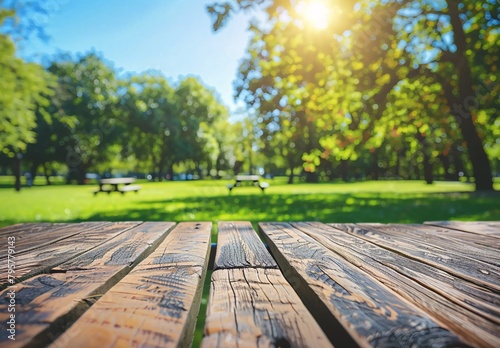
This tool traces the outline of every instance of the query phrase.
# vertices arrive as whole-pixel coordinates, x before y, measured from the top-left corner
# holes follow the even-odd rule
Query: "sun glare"
[[[300,2],[297,6],[297,12],[303,17],[307,24],[311,25],[317,29],[322,30],[327,28],[329,24],[329,14],[330,10],[324,1],[318,0],[305,0]]]

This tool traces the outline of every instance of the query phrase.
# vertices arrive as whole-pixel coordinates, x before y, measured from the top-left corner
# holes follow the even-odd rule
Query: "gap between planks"
[[[342,346],[358,345],[363,347],[380,346],[391,346],[391,342],[398,342],[404,346],[421,345],[432,347],[440,347],[444,345],[467,346],[452,333],[414,305],[399,296],[384,285],[371,277],[360,268],[363,262],[343,253],[338,256],[336,248],[329,249],[302,229],[287,223],[260,223],[259,226],[283,272],[326,333],[332,333],[332,326],[338,331],[337,337],[330,337],[333,343]]]
[[[212,274],[211,285],[202,347],[264,347],[268,346],[287,347],[328,347],[332,345],[319,326],[285,278],[249,222],[219,222],[219,229],[215,269]]]

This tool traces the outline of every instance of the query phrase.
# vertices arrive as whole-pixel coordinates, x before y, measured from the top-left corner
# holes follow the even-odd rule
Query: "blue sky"
[[[249,37],[248,29],[248,18],[241,15],[235,17],[222,29],[216,33],[212,32],[211,21],[205,7],[216,0],[108,0],[104,1],[94,0],[81,1],[77,0],[49,0],[49,15],[37,17],[37,21],[44,26],[46,32],[50,38],[47,43],[35,38],[22,43],[19,48],[21,56],[37,61],[45,54],[51,54],[61,51],[80,53],[93,49],[99,52],[119,70],[126,72],[140,72],[150,69],[160,70],[166,76],[176,82],[182,76],[192,75],[197,76],[207,85],[216,89],[224,103],[233,110],[237,109],[233,99],[232,82],[235,78],[239,63],[244,54]]]

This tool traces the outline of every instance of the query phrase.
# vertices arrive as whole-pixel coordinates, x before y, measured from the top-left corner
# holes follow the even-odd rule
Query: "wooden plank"
[[[436,249],[442,249],[454,251],[473,260],[477,260],[500,267],[500,252],[498,247],[496,248],[492,246],[500,243],[500,239],[482,235],[477,235],[470,233],[454,230],[445,229],[434,226],[398,224],[355,224],[362,228],[373,228],[390,236],[397,240],[403,240],[407,242],[419,244],[429,250],[433,247]],[[483,244],[477,245],[478,240],[483,240]],[[464,235],[466,236],[460,239]]]
[[[219,222],[218,227],[218,243],[217,252],[214,265],[214,269],[223,269],[247,267],[274,268],[278,268],[277,264],[266,249],[264,245],[255,232],[250,222]]]
[[[4,238],[11,237],[15,237],[15,246],[16,254],[18,255],[27,251],[38,249],[42,249],[46,246],[54,243],[58,241],[72,236],[78,234],[84,234],[89,230],[106,226],[109,226],[113,223],[107,222],[84,222],[80,223],[58,223],[54,224],[44,223],[40,224],[36,223],[32,224],[27,224],[23,230],[8,233]],[[7,258],[6,254],[0,255],[0,260]]]
[[[262,268],[241,268],[239,269],[221,269],[213,272],[211,283],[211,288],[205,328],[205,336],[202,342],[202,347],[329,347],[332,345],[319,326],[307,310],[298,296],[287,282],[279,270]]]
[[[0,294],[0,321],[5,322],[8,317],[6,294],[14,288],[16,295],[16,305],[19,310],[16,314],[16,320],[19,326],[14,342],[9,342],[14,347],[29,345],[43,346],[51,341],[68,326],[105,292],[126,274],[130,271],[131,267],[156,247],[168,230],[172,227],[174,223],[145,223],[136,227],[129,229],[95,248],[52,269],[50,274],[39,275],[8,288]],[[8,341],[6,330],[1,330],[0,335],[0,346]]]
[[[258,175],[237,175],[236,178],[237,181],[258,181],[260,178],[260,176]]]
[[[181,223],[170,233],[160,246],[99,300],[73,325],[53,343],[51,347],[61,347],[71,345],[72,348],[81,347],[113,347],[118,346],[135,347],[189,347],[193,336],[194,327],[197,317],[208,260],[208,254],[210,249],[211,223]]]
[[[500,222],[496,221],[472,222],[448,221],[437,221],[433,222],[425,222],[425,224],[454,229],[466,232],[473,233],[481,235],[485,235],[493,237],[500,238]]]
[[[500,247],[500,238],[484,234],[480,235],[473,233],[431,225],[407,225],[417,232],[429,236],[437,237],[446,240],[454,240],[460,243],[467,243],[469,247],[471,244],[476,249],[479,245],[480,250],[486,250],[492,249],[497,252]],[[496,258],[495,264],[499,264],[498,258]],[[463,247],[463,249],[468,249],[468,247]]]
[[[493,260],[498,259],[498,253],[488,253],[488,255],[480,255],[480,252],[472,253],[476,257],[470,257],[471,253],[458,245],[452,241],[448,241],[448,247],[441,242],[441,246],[436,246],[436,239],[427,240],[421,237],[414,237],[408,229],[405,229],[405,233],[384,229],[386,225],[377,225],[339,224],[332,224],[332,226],[371,242],[383,248],[397,252],[442,270],[455,276],[472,282],[481,287],[486,287],[500,292],[500,267],[494,264],[494,260],[489,263],[481,261],[484,257],[488,257]]]
[[[377,280],[373,278],[362,268],[363,264],[329,249],[297,228],[287,223],[260,223],[259,225],[277,262],[288,280],[293,286],[327,334],[334,333],[331,339],[335,345],[344,346],[378,347],[411,346],[441,347],[446,346],[464,346],[457,337],[433,320],[425,313],[397,295]]]
[[[24,251],[16,252],[14,255],[16,281],[27,279],[32,276],[46,271],[51,268],[83,253],[137,225],[139,222],[116,222],[118,223],[94,224],[73,224],[69,226],[65,226],[62,230],[58,227],[53,240],[45,238],[45,233],[39,233],[30,241],[28,241],[24,247]],[[4,289],[8,284],[7,272],[8,263],[3,261],[0,265],[0,289]],[[31,239],[27,235],[26,239]]]
[[[295,223],[294,226],[329,249],[333,250],[344,258],[355,264],[360,265],[372,278],[377,280],[445,325],[465,340],[475,345],[487,347],[495,347],[500,331],[500,293],[487,289],[479,288],[474,284],[402,255],[398,253],[387,250],[367,241],[320,223]]]
[[[137,179],[130,177],[126,178],[114,178],[100,179],[99,182],[101,184],[114,184],[112,185],[121,184],[128,184],[133,182]]]
[[[59,224],[45,223],[19,223],[21,224],[17,224],[0,228],[0,237],[3,238],[9,236],[13,233],[24,233],[27,231],[34,231],[42,229],[52,228],[54,226]]]
[[[251,226],[249,222],[220,222],[216,261],[217,266],[212,275],[211,289],[205,326],[205,336],[202,342],[202,347],[328,347],[332,345],[294,291],[277,268],[276,264]]]

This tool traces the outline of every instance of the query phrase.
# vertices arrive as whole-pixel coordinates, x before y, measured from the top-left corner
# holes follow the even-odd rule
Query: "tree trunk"
[[[334,165],[332,161],[328,161],[329,174],[328,175],[329,181],[334,181],[335,179],[335,169]]]
[[[476,130],[472,117],[471,109],[475,109],[479,102],[473,90],[473,80],[471,70],[465,54],[466,48],[466,38],[460,17],[460,11],[458,8],[458,2],[451,0],[447,0],[450,18],[454,34],[454,42],[457,48],[456,52],[454,53],[455,67],[459,80],[458,88],[459,92],[458,99],[452,98],[452,86],[442,86],[447,96],[449,105],[459,125],[464,141],[466,142],[469,156],[473,169],[475,178],[476,190],[481,191],[493,191],[493,182],[491,166],[481,140]]]
[[[158,173],[159,177],[158,179],[161,183],[163,180],[163,167],[164,167],[163,163],[160,162],[158,165]]]
[[[432,184],[433,182],[433,167],[431,162],[430,157],[427,152],[428,151],[424,151],[423,156],[423,164],[424,178],[427,184]]]
[[[84,185],[85,183],[87,168],[89,168],[85,165],[82,164],[78,166],[77,177],[77,181],[79,185]]]
[[[438,157],[441,162],[444,171],[444,175],[443,179],[446,181],[450,181],[449,174],[450,170],[450,166],[449,155],[441,154]]]
[[[174,169],[173,171],[174,162],[172,161],[171,160],[168,164],[168,169],[167,169],[169,177],[170,177],[170,181],[173,181],[174,179]]]
[[[34,180],[36,176],[39,165],[40,164],[36,161],[33,161],[30,169],[30,174],[33,179]]]
[[[306,182],[309,183],[318,183],[319,181],[319,176],[317,172],[318,171],[313,171],[315,172],[306,172]]]
[[[293,184],[294,180],[294,167],[292,164],[290,167],[290,173],[287,184]]]
[[[49,171],[47,167],[47,163],[44,163],[43,167],[44,169],[44,174],[46,179],[46,183],[47,185],[51,185],[50,176]],[[34,177],[33,175],[33,179],[34,181]]]
[[[195,163],[195,169],[197,173],[197,174],[199,177],[199,179],[203,179],[203,172],[201,168],[201,165],[199,163]]]
[[[475,178],[476,190],[481,191],[493,191],[493,182],[490,163],[486,153],[483,147],[482,142],[477,133],[471,118],[470,117],[464,120],[460,126],[464,140],[467,144],[467,147]]]
[[[15,189],[16,191],[20,191],[21,189],[21,164],[22,154],[19,153],[15,155],[14,161],[14,165],[15,185]]]
[[[348,174],[349,168],[349,160],[341,160],[340,163],[340,170],[342,179],[344,182],[348,182],[349,178]]]

